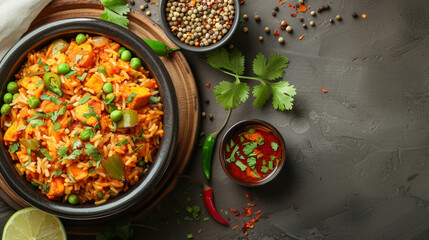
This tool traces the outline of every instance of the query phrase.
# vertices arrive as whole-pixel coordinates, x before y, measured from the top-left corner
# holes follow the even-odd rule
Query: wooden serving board
[[[197,89],[193,75],[189,66],[184,56],[179,50],[166,57],[160,57],[170,75],[176,92],[179,109],[179,117],[178,144],[175,156],[165,174],[155,190],[141,202],[123,214],[131,214],[133,217],[133,221],[138,221],[144,217],[146,213],[154,207],[176,186],[178,179],[178,175],[182,173],[190,159],[196,143],[198,133],[200,118],[200,109]],[[103,12],[103,7],[98,0],[54,0],[40,13],[30,26],[30,31],[45,24],[58,20],[80,17],[85,17],[98,18]],[[161,41],[165,43],[170,47],[177,47],[168,38],[160,26],[159,26],[150,19],[137,11],[132,10],[128,15],[129,22],[129,29],[140,37]],[[68,234],[87,235],[95,235],[105,227],[104,223],[112,219],[101,219],[94,221],[74,221],[62,219]],[[27,203],[14,193],[0,176],[0,197],[13,208],[17,210],[29,206]]]

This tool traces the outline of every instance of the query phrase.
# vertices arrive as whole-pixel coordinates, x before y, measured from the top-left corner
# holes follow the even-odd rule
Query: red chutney
[[[227,168],[232,175],[246,182],[257,182],[261,181],[271,174],[278,166],[281,160],[281,148],[279,139],[268,129],[264,127],[256,125],[248,126],[234,134],[232,138],[225,148],[225,155]]]

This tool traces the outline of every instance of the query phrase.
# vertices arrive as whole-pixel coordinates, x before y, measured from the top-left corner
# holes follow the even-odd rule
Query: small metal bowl
[[[233,23],[232,24],[226,35],[224,35],[222,39],[215,43],[208,46],[199,47],[195,46],[191,46],[182,42],[170,31],[170,27],[167,21],[166,16],[166,5],[169,0],[161,0],[159,5],[160,9],[160,14],[161,26],[165,32],[168,37],[178,46],[182,49],[194,52],[207,52],[223,46],[229,41],[230,41],[232,37],[236,31],[238,27],[240,15],[240,5],[239,0],[234,0],[234,11],[235,11]]]
[[[21,66],[30,51],[40,48],[59,38],[69,39],[79,33],[87,33],[93,35],[103,35],[126,47],[141,59],[142,63],[156,80],[158,84],[165,112],[163,123],[165,132],[152,165],[142,178],[127,191],[112,199],[101,205],[88,204],[76,205],[50,200],[37,189],[37,190],[22,176],[18,174],[10,155],[4,143],[0,145],[0,173],[13,192],[28,203],[47,212],[66,219],[77,220],[87,220],[104,218],[124,211],[132,207],[150,194],[160,181],[174,156],[175,149],[177,144],[178,108],[176,94],[168,72],[158,56],[142,39],[130,31],[118,25],[98,19],[86,18],[73,18],[50,23],[40,27],[25,35],[12,47],[0,62],[0,84],[2,88],[2,96],[5,91],[7,83],[12,79]],[[0,139],[3,140],[3,134],[0,133]]]
[[[249,187],[261,186],[273,180],[279,173],[283,167],[286,155],[286,150],[284,141],[282,136],[276,128],[267,122],[257,119],[247,119],[249,120],[244,120],[237,123],[227,130],[221,141],[219,152],[220,160],[223,169],[230,179],[241,185]],[[280,160],[276,168],[266,177],[259,181],[246,181],[238,177],[231,173],[228,164],[226,157],[226,147],[230,142],[234,135],[239,132],[250,126],[259,126],[266,129],[272,133],[278,140],[278,147],[281,152],[280,156]]]

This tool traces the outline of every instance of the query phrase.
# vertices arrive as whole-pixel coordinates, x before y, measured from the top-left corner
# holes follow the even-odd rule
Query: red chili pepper
[[[322,91],[325,93],[329,92],[323,87],[321,87]]]
[[[207,88],[210,88],[210,85],[212,84],[208,83],[206,85]]]
[[[227,226],[229,226],[229,223],[222,218],[217,211],[217,210],[214,205],[213,196],[213,192],[212,188],[206,185],[204,185],[203,198],[204,196],[204,203],[207,210],[212,216],[214,219],[223,224]]]

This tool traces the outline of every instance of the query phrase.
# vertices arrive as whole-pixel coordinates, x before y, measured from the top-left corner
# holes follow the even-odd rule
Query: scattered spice
[[[316,12],[314,10],[310,12],[311,16],[316,16]]]
[[[355,12],[353,12],[352,15],[353,18],[357,18],[358,16],[359,15]]]
[[[333,18],[329,19],[329,22],[332,24],[334,24],[334,20],[332,19]]]
[[[265,29],[264,29],[266,33],[269,33],[270,32],[270,28],[269,27],[265,27]]]
[[[151,15],[151,12],[150,11],[146,11],[146,15],[149,16]]]
[[[209,98],[208,100],[207,98],[205,101],[206,104],[209,104],[210,102]]]
[[[275,36],[279,36],[279,32],[278,32],[277,28],[276,28],[273,35]]]
[[[281,26],[285,27],[289,24],[283,19],[281,23]]]
[[[299,0],[298,3],[300,4],[304,4],[304,1],[303,0]]]
[[[322,86],[321,88],[323,92],[323,93],[327,93],[328,91]]]
[[[276,12],[272,12],[272,16],[276,16],[278,14]]]
[[[307,26],[305,23],[303,24],[302,25],[303,28],[307,28]]]
[[[261,41],[263,41],[263,36],[260,36],[257,38]]]
[[[214,118],[212,114],[209,114],[209,119],[212,120],[214,119],[212,118]]]
[[[279,37],[278,40],[279,43],[282,44],[284,43],[284,38],[283,37]]]
[[[343,20],[341,19],[343,18],[339,15],[336,15],[336,19],[339,21]]]
[[[135,5],[135,1],[134,0],[130,0],[130,4],[133,5]]]
[[[255,17],[254,17],[256,21],[260,21],[261,19],[259,15],[255,15]]]
[[[302,18],[301,16],[299,19],[300,22],[303,22],[304,20],[303,16]]]
[[[205,111],[204,113],[203,111],[201,114],[202,117],[205,117],[206,115]]]
[[[327,4],[325,5],[323,5],[317,9],[317,12],[320,13],[325,10],[329,10],[330,6]]]
[[[302,4],[300,4],[299,7],[299,11],[302,12],[306,12],[307,10],[307,8]]]
[[[310,25],[313,26],[315,26],[315,22],[314,21],[310,21]]]
[[[206,86],[208,88],[210,88],[211,84],[209,83],[207,83]]]
[[[243,32],[246,32],[244,33],[248,32],[248,27],[243,27]]]
[[[367,15],[366,14],[362,14],[362,18],[365,19],[367,18]]]
[[[299,40],[302,40],[305,36],[305,34],[301,36],[300,35]]]
[[[140,5],[140,10],[144,10],[145,8],[145,6],[144,5]]]
[[[157,2],[153,1],[152,0],[151,5],[153,5],[158,7],[159,5],[159,3]]]
[[[247,14],[243,14],[243,18],[244,20],[248,20],[248,15]]]
[[[275,6],[274,9],[275,11],[279,11],[279,7],[277,6]]]
[[[291,31],[292,33],[292,27],[291,26],[287,26],[286,29],[286,31],[290,33]]]

